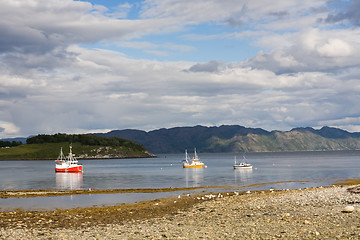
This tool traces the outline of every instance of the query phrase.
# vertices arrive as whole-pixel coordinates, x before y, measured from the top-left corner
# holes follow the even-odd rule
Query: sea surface
[[[84,169],[84,173],[54,173],[55,161],[38,160],[14,161],[0,161],[0,190],[57,189],[63,190],[78,189],[125,189],[148,188],[172,188],[218,186],[222,189],[237,191],[266,190],[270,188],[281,189],[291,189],[324,186],[329,186],[339,181],[347,179],[360,179],[360,151],[333,151],[331,152],[291,152],[269,153],[246,153],[246,162],[253,164],[253,169],[238,169],[234,170],[232,166],[236,155],[238,161],[243,160],[243,154],[223,153],[198,153],[200,158],[207,165],[201,169],[182,169],[182,162],[185,154],[162,154],[155,158],[130,159],[92,160],[79,160]],[[27,209],[45,209],[100,205],[109,205],[147,200],[178,194],[184,194],[184,192],[166,193],[99,194],[55,197],[48,197],[4,199],[0,199],[0,209],[14,208],[19,207]]]

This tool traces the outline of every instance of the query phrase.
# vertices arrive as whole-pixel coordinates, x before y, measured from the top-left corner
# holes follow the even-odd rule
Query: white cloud
[[[320,56],[331,57],[345,57],[349,56],[353,54],[353,49],[349,44],[344,41],[340,39],[329,39],[327,43],[322,46],[321,45],[318,49]]]
[[[281,35],[273,35],[270,39],[271,43],[266,43],[266,35],[257,43],[265,42],[265,47],[272,48],[272,52],[259,52],[257,56],[247,61],[246,66],[250,66],[258,68],[264,68],[279,73],[287,72],[318,71],[332,71],[341,68],[348,68],[360,64],[360,33],[359,29],[329,30],[310,29],[296,33]],[[279,46],[275,46],[274,42],[279,42]]]
[[[0,121],[0,133],[3,138],[10,137],[14,136],[15,135],[20,133],[19,128],[15,125],[12,123]]]

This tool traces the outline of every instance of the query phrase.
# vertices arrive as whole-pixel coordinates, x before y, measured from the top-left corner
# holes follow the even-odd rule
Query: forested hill
[[[130,148],[141,151],[147,150],[140,144],[133,142],[130,140],[118,137],[105,137],[86,134],[70,134],[56,133],[58,134],[50,135],[42,134],[32,137],[28,138],[25,143],[29,144],[55,143],[67,142],[70,143],[80,143],[84,145],[99,146],[121,146]]]
[[[248,128],[237,125],[225,125],[217,127],[207,127],[203,126],[185,127],[178,127],[167,129],[160,129],[147,132],[145,131],[128,129],[126,130],[116,130],[103,134],[96,134],[109,137],[121,137],[139,143],[152,153],[178,153],[182,152],[186,149],[190,150],[196,147],[199,152],[255,152],[278,151],[310,151],[333,150],[351,150],[360,149],[360,133],[351,133],[341,129],[326,127],[317,130],[309,127],[305,128],[295,128],[290,131],[267,131],[260,128]]]
[[[142,145],[123,138],[113,137],[108,138],[108,137],[97,136],[85,134],[71,135],[59,133],[54,135],[40,135],[26,139],[26,144],[22,144],[18,146],[0,149],[0,159],[56,159],[62,147],[65,154],[69,151],[69,146],[71,143],[73,147],[72,149],[74,154],[81,159],[88,159],[95,158],[99,159],[108,158],[127,158],[150,157],[154,156],[146,150]]]

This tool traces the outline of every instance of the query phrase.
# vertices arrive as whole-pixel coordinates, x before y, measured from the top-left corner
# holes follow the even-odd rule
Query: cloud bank
[[[339,1],[311,0],[300,1],[277,0],[265,7],[262,1],[202,1],[150,0],[124,4],[114,7],[84,1],[28,0],[0,1],[0,138],[59,132],[78,133],[105,131],[113,129],[134,128],[148,130],[165,127],[203,125],[237,124],[249,127],[260,127],[270,130],[289,130],[294,127],[317,127],[325,125],[343,128],[350,131],[360,131],[360,110],[356,107],[360,97],[360,34],[358,16],[360,5],[355,1]],[[203,61],[193,61],[200,55],[207,60]]]

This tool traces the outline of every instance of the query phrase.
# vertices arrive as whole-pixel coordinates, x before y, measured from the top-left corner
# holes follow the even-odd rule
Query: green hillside
[[[360,149],[360,139],[351,137],[345,138],[326,138],[310,132],[304,132],[293,131],[289,132],[275,132],[269,135],[265,135],[249,134],[245,136],[235,136],[229,139],[224,139],[217,137],[208,138],[208,147],[203,151],[214,152],[259,152],[282,151],[314,151],[337,150],[356,150]]]
[[[151,153],[147,152],[143,146],[121,138],[104,139],[104,137],[99,137],[90,135],[89,139],[86,135],[75,135],[58,134],[54,135],[39,135],[33,138],[28,139],[30,143],[8,148],[0,148],[0,159],[4,160],[25,159],[55,159],[58,157],[61,147],[65,155],[69,153],[69,144],[71,143],[73,152],[78,159],[127,158],[154,157]],[[70,141],[63,141],[65,140],[72,140]]]

